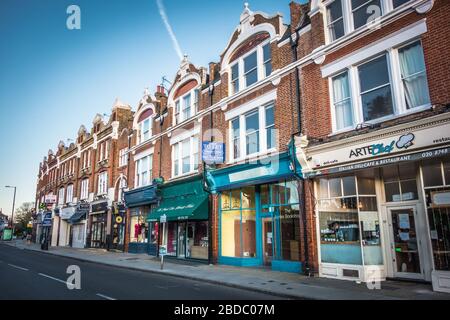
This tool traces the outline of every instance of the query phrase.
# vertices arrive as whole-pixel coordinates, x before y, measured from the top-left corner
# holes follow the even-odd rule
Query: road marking
[[[24,271],[29,271],[29,269],[21,267],[16,265],[11,264],[7,264],[10,266],[17,269]]]
[[[99,293],[96,294],[96,295],[103,298],[107,300],[117,300],[113,298]]]
[[[61,280],[57,278],[41,273],[38,273],[38,275],[54,280],[59,282],[62,283],[66,284],[68,287],[69,289],[69,286],[74,286],[74,284],[68,282],[63,280]]]

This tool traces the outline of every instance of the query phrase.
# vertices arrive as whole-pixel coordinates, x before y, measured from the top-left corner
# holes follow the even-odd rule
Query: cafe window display
[[[320,242],[321,262],[354,265],[383,265],[380,235],[380,231],[375,184],[374,172],[370,170],[353,176],[335,177],[327,179],[321,179],[317,182],[319,219]]]
[[[139,243],[148,243],[148,235],[149,225],[146,219],[147,215],[150,211],[150,207],[144,207],[142,208],[136,208],[131,211],[130,224],[130,242]]]
[[[435,270],[442,271],[450,271],[450,158],[446,158],[442,161],[428,161],[422,165],[422,176],[426,200],[426,207],[428,215]]]

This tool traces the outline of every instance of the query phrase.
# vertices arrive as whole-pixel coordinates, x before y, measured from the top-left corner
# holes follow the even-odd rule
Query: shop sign
[[[409,151],[428,147],[431,148],[435,145],[439,145],[450,141],[450,122],[440,126],[430,127],[420,130],[412,131],[384,138],[380,138],[374,137],[372,141],[345,146],[341,148],[323,145],[317,150],[306,151],[310,158],[309,163],[311,169],[317,169],[330,166],[339,165],[346,163],[359,161],[382,156],[388,156],[397,153]]]
[[[320,169],[314,171],[309,173],[305,174],[305,176],[310,177],[327,174],[331,174],[365,169],[387,165],[394,164],[398,164],[403,162],[407,162],[424,160],[447,155],[450,155],[450,147],[445,147],[447,148],[443,148],[432,150],[428,150],[411,154],[398,156],[371,161],[364,162],[355,164],[345,165],[337,167]]]
[[[431,193],[432,203],[432,207],[439,207],[443,206],[445,207],[450,205],[450,192],[446,191],[441,191],[443,192],[433,192]]]
[[[160,222],[162,223],[166,223],[167,221],[167,215],[163,214],[165,215],[160,216]]]
[[[105,201],[103,202],[90,205],[92,206],[91,212],[100,212],[107,211],[108,208],[107,201]]]
[[[115,217],[115,223],[118,224],[122,224],[123,222],[123,217],[119,215]]]
[[[42,222],[42,226],[44,227],[48,227],[52,225],[52,213],[50,212],[48,212],[44,214],[44,217]]]
[[[66,220],[71,218],[75,212],[76,207],[67,207],[69,208],[64,208],[60,210],[60,214],[59,214],[61,218],[62,219]]]
[[[207,164],[223,164],[225,161],[225,144],[223,143],[211,142],[203,142],[202,145],[202,160]]]
[[[57,199],[57,197],[58,196],[50,194],[52,195],[46,195],[45,198],[45,203],[48,204],[55,204]]]

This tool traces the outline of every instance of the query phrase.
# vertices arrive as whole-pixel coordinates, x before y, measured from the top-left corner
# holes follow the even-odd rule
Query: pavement
[[[183,262],[166,258],[163,271],[160,267],[160,259],[144,254],[133,254],[118,252],[110,252],[99,249],[77,249],[65,247],[50,247],[48,251],[42,251],[39,245],[27,243],[21,240],[2,243],[24,250],[38,252],[42,255],[53,255],[106,266],[110,266],[187,279],[239,289],[247,290],[284,298],[297,299],[346,300],[450,300],[450,294],[433,292],[431,284],[423,283],[396,281],[382,281],[380,289],[369,289],[366,284],[349,281],[304,276],[299,274],[272,271],[266,268],[249,268],[188,262]]]

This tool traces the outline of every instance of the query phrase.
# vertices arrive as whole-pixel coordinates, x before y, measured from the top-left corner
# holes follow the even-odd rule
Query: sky
[[[17,186],[16,208],[23,202],[34,201],[39,164],[47,154],[49,149],[55,150],[59,141],[76,138],[79,127],[83,124],[90,130],[94,117],[97,113],[109,115],[116,97],[135,108],[146,87],[153,93],[164,75],[171,82],[180,66],[179,52],[189,55],[189,60],[197,66],[208,66],[209,62],[218,60],[237,25],[244,6],[244,0],[193,0],[189,1],[173,0],[0,0],[0,209],[10,216],[14,191],[3,187],[9,185]],[[283,14],[285,23],[289,23],[289,0],[254,0],[249,2],[251,10],[272,14],[279,12]],[[72,3],[81,9],[81,30],[69,30],[65,22],[69,16],[66,11]]]

